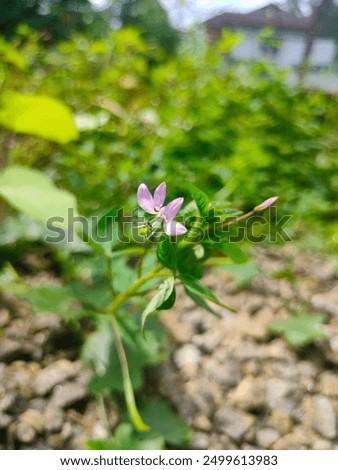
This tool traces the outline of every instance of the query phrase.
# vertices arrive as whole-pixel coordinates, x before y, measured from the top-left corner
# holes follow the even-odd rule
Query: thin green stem
[[[143,252],[139,258],[137,266],[137,277],[140,278],[142,277],[142,271],[144,258],[145,258],[149,249],[149,245],[146,245]]]
[[[145,432],[149,430],[149,426],[144,423],[137,409],[134,392],[130,376],[129,370],[128,363],[122,340],[120,334],[117,320],[115,314],[112,317],[112,322],[115,344],[118,355],[122,373],[124,392],[127,407],[130,418],[136,429],[141,432]]]
[[[110,291],[113,300],[114,299],[115,299],[117,294],[116,294],[113,283],[112,266],[112,260],[110,256],[106,256],[106,279],[109,291]]]
[[[113,314],[117,311],[122,304],[137,292],[140,287],[150,280],[156,277],[166,277],[167,273],[162,274],[158,272],[162,269],[162,265],[158,264],[146,275],[138,279],[132,284],[123,292],[116,296],[114,300],[108,310],[108,313]]]

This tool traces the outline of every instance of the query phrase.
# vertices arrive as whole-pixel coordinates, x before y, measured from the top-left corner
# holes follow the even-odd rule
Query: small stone
[[[197,416],[196,416],[193,421],[192,423],[193,427],[201,431],[209,432],[212,428],[212,426],[210,420],[205,416],[201,414]]]
[[[59,432],[62,427],[64,419],[64,415],[63,410],[57,407],[48,406],[43,416],[44,422],[44,427],[46,431],[51,432]]]
[[[209,446],[209,435],[205,433],[199,432],[197,432],[192,435],[189,445],[189,448],[193,450],[207,450]]]
[[[326,396],[337,397],[338,395],[338,376],[332,372],[326,371],[321,374],[319,378],[318,389],[319,392]]]
[[[222,387],[223,391],[225,391],[237,385],[241,379],[240,366],[238,362],[232,358],[227,356],[227,350],[223,350],[223,360],[221,363],[215,360],[214,357],[206,358],[203,362],[204,370],[207,377],[210,381],[216,382]]]
[[[16,436],[19,441],[26,444],[31,444],[29,443],[33,442],[36,437],[36,433],[33,427],[27,423],[23,422],[19,422],[16,428]]]
[[[306,449],[310,444],[312,436],[307,433],[304,428],[296,427],[292,432],[287,434],[276,441],[272,446],[272,450],[297,450]]]
[[[35,431],[40,432],[42,431],[43,427],[43,420],[44,422],[42,415],[39,411],[32,409],[27,409],[20,417],[20,421],[32,427]]]
[[[261,380],[251,376],[247,376],[241,381],[237,387],[228,394],[229,403],[237,407],[247,410],[258,408],[264,405],[264,401],[263,384]]]
[[[338,316],[338,285],[328,292],[312,295],[311,302],[314,309],[330,314],[334,316]]]
[[[16,400],[17,396],[14,392],[8,392],[0,401],[0,412],[6,411],[10,410],[13,406]]]
[[[314,421],[313,425],[314,429],[324,437],[328,439],[334,439],[337,433],[336,420],[336,416],[334,408],[328,398],[321,395],[318,395],[313,398],[314,402]]]
[[[18,359],[25,358],[28,356],[32,356],[33,350],[33,346],[26,342],[18,341],[7,338],[2,338],[0,344],[0,361],[7,363],[7,362],[11,362]]]
[[[199,350],[195,346],[191,344],[187,344],[175,351],[173,359],[175,364],[179,370],[187,365],[199,365],[201,361],[201,355]]]
[[[192,339],[193,344],[195,344],[203,353],[210,354],[215,350],[220,343],[224,336],[223,331],[219,330],[211,330],[201,335],[195,335]]]
[[[41,313],[40,314],[36,314],[31,318],[30,323],[30,329],[33,333],[38,332],[42,330],[55,331],[61,328],[62,324],[62,322],[60,318],[54,315]]]
[[[277,409],[272,410],[270,417],[268,419],[268,425],[275,429],[281,434],[285,434],[290,432],[292,428],[292,422],[289,416],[282,410],[277,408]]]
[[[11,416],[8,415],[2,412],[0,412],[0,429],[2,429],[7,428],[9,424],[10,424],[12,420]]]
[[[33,387],[37,395],[43,396],[50,392],[56,385],[64,383],[67,380],[76,376],[81,368],[82,366],[79,361],[73,362],[63,359],[61,359],[51,364],[42,370],[37,376],[33,384]]]
[[[296,398],[297,386],[293,383],[288,382],[277,378],[273,378],[266,381],[265,385],[266,395],[266,401],[270,408],[274,409],[278,408],[281,409],[291,417],[297,406],[297,402]]]
[[[254,424],[254,417],[248,414],[234,409],[227,406],[224,406],[215,413],[215,427],[220,433],[224,433],[237,442],[241,441],[243,437]]]
[[[54,391],[51,398],[51,406],[61,408],[66,408],[78,402],[79,402],[87,397],[87,391],[85,386],[79,383],[74,382],[72,383],[67,383],[64,385],[57,387]]]
[[[9,324],[10,320],[10,314],[8,309],[6,308],[0,308],[0,328],[4,328],[5,327]]]
[[[317,439],[313,444],[313,450],[331,450],[333,447],[331,442],[326,440],[321,439]]]
[[[263,449],[268,449],[281,437],[279,432],[276,430],[272,428],[262,428],[256,432],[256,441],[259,447]]]

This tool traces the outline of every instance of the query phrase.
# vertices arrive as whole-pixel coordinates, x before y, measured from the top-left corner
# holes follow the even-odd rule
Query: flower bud
[[[260,212],[265,210],[275,203],[278,199],[278,197],[270,197],[270,198],[266,200],[259,205],[254,208],[254,212]]]

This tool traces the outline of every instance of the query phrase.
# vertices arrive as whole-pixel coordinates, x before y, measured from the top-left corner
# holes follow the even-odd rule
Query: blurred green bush
[[[10,44],[1,41],[0,92],[2,97],[13,91],[29,94],[45,95],[60,99],[73,110],[80,138],[64,144],[38,139],[31,135],[13,136],[8,130],[2,133],[2,167],[7,163],[27,165],[46,170],[60,186],[73,192],[81,203],[80,211],[86,215],[118,205],[133,207],[135,187],[142,181],[152,186],[165,178],[169,187],[184,186],[187,182],[196,184],[207,192],[219,191],[219,199],[239,202],[244,210],[272,195],[279,195],[281,212],[293,214],[292,236],[323,235],[322,240],[333,249],[338,247],[337,197],[338,185],[337,132],[337,98],[328,92],[288,86],[285,74],[269,64],[236,64],[231,62],[226,53],[238,39],[226,31],[217,44],[207,45],[201,37],[197,40],[187,38],[177,55],[168,57],[159,47],[145,42],[138,30],[128,28],[115,31],[105,39],[94,40],[78,35],[49,49],[43,49],[35,34],[23,35]]]

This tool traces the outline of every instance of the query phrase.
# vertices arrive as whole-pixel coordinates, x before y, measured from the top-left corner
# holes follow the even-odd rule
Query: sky
[[[275,0],[197,0],[159,0],[161,4],[165,7],[169,14],[170,18],[174,25],[181,26],[188,26],[199,20],[204,20],[224,11],[244,12],[252,10],[273,2],[279,3]],[[105,4],[109,4],[109,0],[89,0],[94,4],[102,8]]]
[[[274,0],[183,0],[160,0],[160,3],[166,8],[173,23],[183,26],[188,26],[198,20],[204,20],[224,11],[242,12],[250,11],[273,2],[278,3]]]

